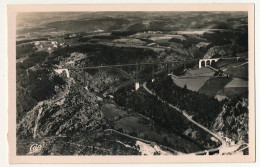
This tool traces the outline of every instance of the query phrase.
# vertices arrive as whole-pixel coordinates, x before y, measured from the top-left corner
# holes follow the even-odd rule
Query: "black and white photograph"
[[[59,11],[37,12],[17,12],[15,29],[16,87],[16,110],[15,118],[16,148],[15,152],[17,156],[146,156],[159,156],[176,157],[183,156],[214,157],[235,155],[248,157],[251,149],[249,130],[249,113],[254,111],[249,110],[249,40],[248,11],[204,11]]]

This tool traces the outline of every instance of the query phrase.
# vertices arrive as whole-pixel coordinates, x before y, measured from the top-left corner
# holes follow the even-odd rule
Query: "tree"
[[[187,89],[187,85],[185,83],[184,88],[185,89]]]

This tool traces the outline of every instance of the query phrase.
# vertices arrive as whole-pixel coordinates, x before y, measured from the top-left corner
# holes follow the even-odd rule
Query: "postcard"
[[[8,47],[9,129],[8,135],[10,163],[186,163],[209,162],[255,162],[255,96],[254,73],[254,4],[110,4],[108,5],[8,5]]]

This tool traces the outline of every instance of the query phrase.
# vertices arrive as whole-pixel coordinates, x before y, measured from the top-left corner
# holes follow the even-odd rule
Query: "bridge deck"
[[[108,65],[93,66],[88,67],[74,68],[66,68],[70,70],[75,70],[90,69],[108,68],[111,67],[119,67],[132,66],[147,65],[165,64],[181,63],[187,63],[192,62],[197,60],[191,60],[189,61],[175,61],[159,62],[152,62],[140,63],[124,64]]]

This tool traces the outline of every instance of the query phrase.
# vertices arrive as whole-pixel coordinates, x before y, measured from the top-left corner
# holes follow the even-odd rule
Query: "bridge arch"
[[[120,75],[131,80],[134,81],[134,80],[130,74],[129,74],[124,70],[120,68],[110,67],[106,69],[109,70],[117,72],[118,74],[122,74]]]
[[[124,70],[120,68],[112,67],[105,67],[107,68],[102,68],[102,70],[98,69],[96,69],[97,71],[93,76],[92,74],[91,80],[90,78],[89,82],[83,84],[87,84],[88,85],[87,88],[88,90],[88,86],[92,85],[92,83],[100,77],[101,73],[106,72],[104,71],[108,71],[115,72],[117,76],[118,74],[119,76],[124,78],[130,80],[131,84],[132,83],[135,81],[131,75],[129,74]]]
[[[132,76],[130,75],[124,70],[120,68],[116,68],[112,67],[107,69],[112,70],[118,73],[119,74],[120,74],[124,77],[128,78],[129,79],[133,82],[135,81],[135,90],[137,90],[141,87],[140,86],[139,82],[134,80]]]
[[[206,61],[205,66],[205,67],[208,66],[212,65],[211,64],[211,60],[206,60],[205,63]]]
[[[201,62],[200,60],[199,67],[200,69],[202,66],[206,66],[206,62],[202,60]]]

